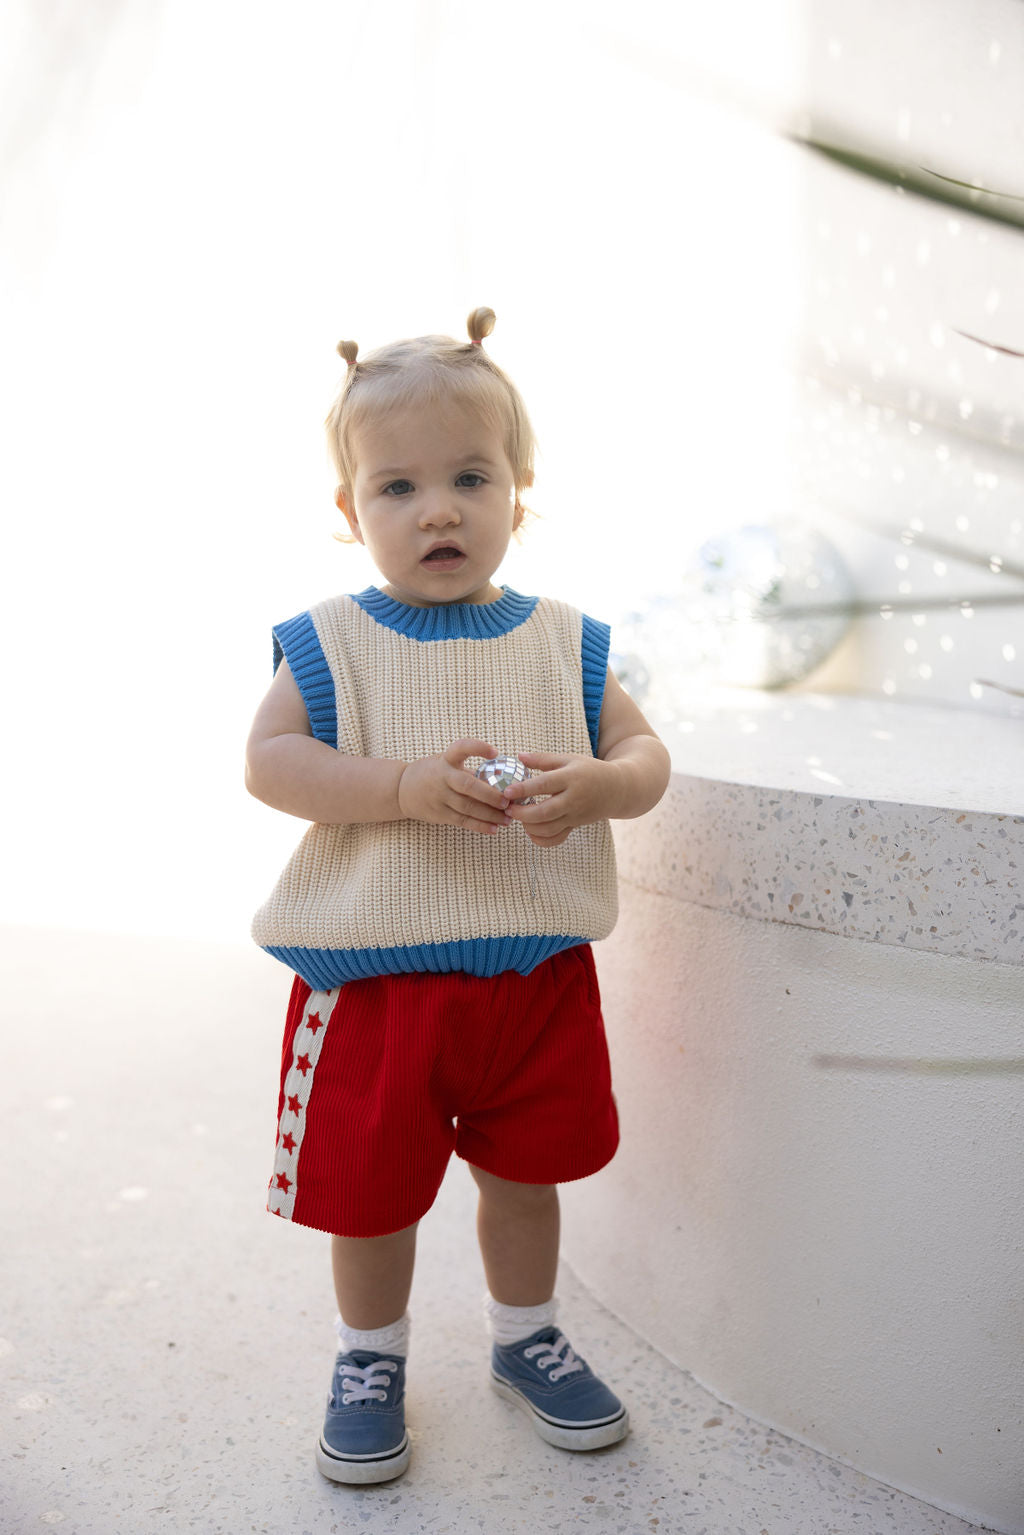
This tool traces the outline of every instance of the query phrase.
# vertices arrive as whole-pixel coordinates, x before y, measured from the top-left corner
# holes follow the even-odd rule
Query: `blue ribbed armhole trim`
[[[283,657],[287,662],[305,703],[314,737],[337,749],[337,720],[334,682],[314,624],[309,611],[276,626],[273,631],[275,674]]]
[[[597,755],[600,718],[606,682],[610,641],[610,626],[583,614],[581,651],[583,682],[583,695],[588,729],[593,753]]]

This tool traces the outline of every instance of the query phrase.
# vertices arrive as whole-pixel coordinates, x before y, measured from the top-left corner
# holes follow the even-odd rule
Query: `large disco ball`
[[[843,638],[851,620],[850,604],[855,591],[847,568],[835,547],[817,532],[795,521],[746,526],[712,537],[702,545],[684,580],[684,606],[703,667],[718,682],[773,689],[801,680],[825,660]]]

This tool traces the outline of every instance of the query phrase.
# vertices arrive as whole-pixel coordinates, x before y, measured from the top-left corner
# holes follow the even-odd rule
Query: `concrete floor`
[[[7,929],[0,944],[6,1017],[0,1040],[0,1073],[6,1105],[4,1233],[0,1257],[0,1528],[5,1535],[62,1526],[72,1535],[299,1535],[371,1530],[377,1535],[590,1531],[619,1535],[964,1535],[975,1527],[871,1481],[727,1409],[601,1307],[566,1270],[561,1277],[562,1319],[572,1340],[629,1403],[634,1431],[623,1444],[589,1457],[548,1448],[487,1386],[487,1345],[480,1308],[483,1280],[473,1236],[473,1186],[464,1168],[455,1165],[421,1234],[410,1360],[409,1416],[415,1458],[405,1478],[373,1490],[341,1488],[321,1480],[312,1457],[334,1354],[327,1238],[267,1217],[262,1207],[273,1151],[277,1058],[288,976],[251,947]]]

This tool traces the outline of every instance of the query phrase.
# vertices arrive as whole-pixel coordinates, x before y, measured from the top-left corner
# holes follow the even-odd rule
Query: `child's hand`
[[[502,793],[484,782],[463,766],[468,757],[479,756],[488,759],[499,755],[494,747],[480,740],[460,739],[441,755],[417,760],[405,766],[398,787],[398,804],[403,816],[436,824],[454,824],[467,830],[494,835],[507,824]]]
[[[618,801],[620,775],[614,764],[590,757],[520,752],[520,758],[533,774],[526,782],[512,785],[505,791],[508,819],[520,822],[533,842],[539,846],[554,847],[564,843],[573,829],[615,815]],[[536,796],[545,796],[540,804],[526,805],[516,802]]]

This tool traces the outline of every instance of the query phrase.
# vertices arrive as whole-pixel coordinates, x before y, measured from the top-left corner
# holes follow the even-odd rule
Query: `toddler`
[[[615,1153],[619,1132],[590,942],[607,936],[616,918],[616,877],[609,819],[641,816],[662,796],[670,772],[664,747],[608,669],[608,627],[558,600],[525,596],[492,580],[525,513],[520,497],[533,480],[533,436],[519,393],[481,345],[495,319],[485,308],[469,316],[469,344],[431,335],[385,347],[360,360],[354,342],[338,345],[348,370],[327,422],[341,513],[383,577],[381,586],[323,601],[274,629],[276,676],[256,715],[247,749],[247,788],[262,801],[312,823],[253,924],[254,939],[295,973],[284,1037],[277,1149],[268,1207],[274,1214],[331,1233],[340,1343],[316,1463],[336,1482],[368,1484],[399,1476],[410,1462],[403,1393],[417,1224],[433,1203],[452,1151],[468,1163],[479,1190],[478,1233],[486,1280],[493,1388],[525,1411],[544,1440],[570,1450],[593,1450],[627,1434],[627,1411],[555,1325],[560,1183],[596,1173]],[[476,774],[483,760],[517,754],[532,776],[501,788]]]

